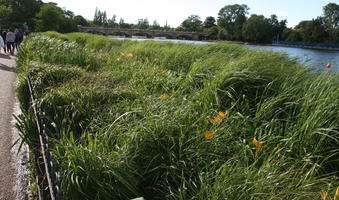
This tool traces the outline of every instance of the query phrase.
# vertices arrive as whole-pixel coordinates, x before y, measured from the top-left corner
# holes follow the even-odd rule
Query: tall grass
[[[19,79],[17,89],[20,102],[28,110],[25,76],[29,73],[33,75],[40,103],[48,121],[49,133],[54,140],[52,147],[61,177],[61,189],[64,199],[127,199],[142,196],[148,199],[319,199],[321,190],[333,194],[338,186],[339,138],[339,90],[338,73],[315,73],[283,54],[265,51],[250,50],[237,45],[224,43],[208,45],[196,45],[149,41],[145,42],[123,41],[87,34],[74,33],[65,35],[49,32],[29,36],[18,56]],[[30,141],[30,126],[19,123],[23,137]],[[253,138],[264,142],[260,148],[253,144]],[[31,119],[26,117],[28,125]]]

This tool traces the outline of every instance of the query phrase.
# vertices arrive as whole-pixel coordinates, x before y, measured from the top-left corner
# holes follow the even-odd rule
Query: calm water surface
[[[249,48],[253,48],[261,50],[268,50],[286,53],[292,58],[296,58],[300,61],[299,62],[306,65],[311,66],[317,69],[321,70],[326,68],[328,62],[331,62],[332,65],[331,70],[334,70],[339,71],[339,51],[318,50],[310,49],[306,49],[290,47],[269,46],[251,45],[243,45]],[[213,42],[194,41],[190,40],[183,40],[161,39],[152,39],[151,40],[162,41],[169,41],[179,43],[203,44],[213,44]],[[146,40],[150,40],[150,39],[131,39],[134,40],[142,41]],[[121,38],[119,39],[123,39],[125,38]]]
[[[335,70],[338,71],[339,69],[339,51],[320,50],[310,49],[306,49],[289,47],[269,46],[249,45],[245,45],[251,48],[253,48],[263,50],[269,50],[287,53],[291,58],[293,58],[297,57],[301,63],[315,67],[317,69],[325,69],[329,61],[332,65],[331,70]]]

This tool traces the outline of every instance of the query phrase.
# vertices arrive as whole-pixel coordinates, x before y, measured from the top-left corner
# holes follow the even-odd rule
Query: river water
[[[297,58],[300,63],[313,67],[317,70],[325,69],[329,61],[331,64],[331,71],[339,71],[339,51],[320,50],[312,49],[308,49],[289,47],[272,46],[250,45],[242,45],[249,48],[254,48],[254,49],[274,51],[286,53],[292,58]],[[213,42],[196,41],[188,40],[183,40],[163,39],[151,39],[158,41],[168,41],[180,43],[203,44],[213,44]],[[131,39],[141,41],[145,40],[150,40],[148,39]],[[120,39],[125,39],[123,38],[117,38]]]
[[[253,48],[263,50],[269,50],[287,53],[291,58],[293,58],[297,57],[300,63],[303,63],[307,65],[310,65],[316,69],[325,69],[329,61],[332,65],[331,70],[334,70],[339,71],[339,51],[321,50],[311,49],[307,49],[290,47],[270,46],[249,45],[245,45],[251,48]]]

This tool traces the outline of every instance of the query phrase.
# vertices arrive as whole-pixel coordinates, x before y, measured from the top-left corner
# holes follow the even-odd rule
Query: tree
[[[102,23],[104,26],[105,27],[109,26],[108,25],[107,14],[105,10],[103,13],[102,11],[102,16],[101,17]]]
[[[298,33],[300,32],[291,28],[287,28],[285,29],[284,30],[282,34],[282,40],[287,41],[302,41],[302,38],[300,33]]]
[[[74,13],[68,10],[63,10],[64,15],[63,16],[61,22],[60,27],[58,31],[64,33],[73,32],[77,30],[77,26],[74,20]]]
[[[213,40],[217,40],[218,38],[219,28],[217,26],[213,26],[209,28],[205,28],[203,31],[203,35],[207,38],[205,39]]]
[[[199,16],[197,15],[190,15],[189,17],[182,22],[181,26],[184,31],[201,32],[202,30],[202,21],[201,21]]]
[[[300,34],[303,42],[325,42],[328,37],[328,32],[325,27],[324,25],[323,18],[319,17],[317,19],[313,19],[309,21],[301,21],[295,28]]]
[[[215,18],[211,16],[210,16],[206,17],[206,18],[203,24],[204,29],[205,28],[210,28],[217,25],[215,24],[216,22]]]
[[[101,11],[97,8],[96,8],[94,17],[93,22],[94,24],[99,26],[103,26],[107,27],[108,23],[106,11],[101,12],[103,11]]]
[[[247,21],[243,26],[243,36],[246,40],[247,41],[255,42],[255,43],[259,42],[263,43],[267,42],[271,42],[272,37],[271,34],[272,27],[267,19],[262,15],[257,15],[253,14]]]
[[[76,25],[87,26],[89,26],[89,22],[82,16],[80,15],[78,15],[73,18],[73,19]]]
[[[116,17],[118,16],[114,15],[113,15],[111,19],[108,20],[108,27],[114,28],[118,27],[118,23],[116,21]]]
[[[40,10],[40,12],[38,12],[35,19],[36,25],[36,30],[39,31],[47,31],[51,30],[55,31],[59,31],[60,29],[61,24],[64,17],[64,14],[61,8],[57,7],[55,3],[46,3],[48,4],[43,4]]]
[[[43,4],[40,10],[36,15],[35,19],[36,25],[36,31],[56,31],[65,33],[66,32],[71,32],[76,31],[77,28],[75,22],[73,18],[74,15],[73,12],[67,10],[63,10],[54,3],[45,3],[47,4]]]
[[[0,0],[0,25],[2,25],[8,27],[16,27],[21,28],[25,22],[30,28],[34,28],[34,21],[33,19],[39,11],[43,3],[39,0]]]
[[[7,5],[3,3],[2,2],[1,0],[0,3],[1,1],[0,6],[0,27],[1,25],[4,26],[9,26],[12,13],[13,13],[13,10],[11,5]]]
[[[155,20],[154,19],[153,24],[151,28],[154,30],[160,30],[161,28],[160,24]]]
[[[328,3],[323,9],[324,15],[324,19],[326,26],[329,30],[329,39],[332,43],[333,42],[336,40],[335,35],[336,35],[336,31],[339,27],[339,5],[338,5],[334,3]]]
[[[93,23],[96,25],[101,25],[101,18],[100,20],[101,11],[96,7],[94,16]]]
[[[286,23],[287,25],[287,20],[281,20],[279,23],[277,16],[273,14],[268,20],[269,23],[272,27],[272,35],[273,39],[278,40],[279,40],[279,36],[280,38],[284,30],[285,29],[287,28]]]
[[[236,4],[232,5],[228,5],[224,7],[219,11],[218,16],[218,25],[222,28],[227,32],[227,39],[232,40],[241,40],[242,38],[242,27],[243,25],[246,21],[246,13],[247,15],[249,9],[247,5],[243,5]]]
[[[135,26],[136,28],[141,29],[148,29],[149,27],[149,22],[147,18],[143,19],[138,19],[138,21],[136,25]]]
[[[227,38],[227,33],[225,29],[220,27],[218,27],[219,31],[218,29],[218,35],[217,36],[218,40],[226,40]]]
[[[123,18],[120,18],[119,24],[119,28],[130,28],[133,26],[129,25],[131,24],[125,23]]]

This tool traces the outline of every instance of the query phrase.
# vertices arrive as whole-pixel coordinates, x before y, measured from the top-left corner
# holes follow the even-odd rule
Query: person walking
[[[23,40],[23,34],[21,30],[20,29],[16,29],[15,32],[15,37],[16,35],[15,42],[15,47],[18,52],[18,50],[20,45]]]
[[[15,35],[11,30],[12,29],[8,29],[8,31],[6,37],[7,47],[7,51],[12,55],[14,55],[14,44],[16,36]]]
[[[5,44],[3,39],[1,35],[0,37],[0,55],[1,53],[1,48],[4,48]]]
[[[4,42],[4,48],[3,46],[4,49],[5,54],[6,52],[6,37],[7,33],[4,29],[4,31],[2,31],[1,36]]]

